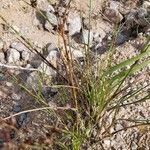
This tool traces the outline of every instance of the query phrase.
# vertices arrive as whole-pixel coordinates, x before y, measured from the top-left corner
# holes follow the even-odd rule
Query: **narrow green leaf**
[[[131,65],[132,64],[136,61],[146,56],[149,56],[150,54],[150,50],[149,48],[146,52],[139,54],[139,55],[132,58],[124,61],[119,64],[118,64],[115,66],[114,66],[107,71],[106,71],[104,75],[106,75],[111,74],[117,70],[127,66],[127,65]]]
[[[138,64],[133,68],[129,74],[130,75],[134,73],[135,73],[140,70],[146,66],[150,64],[150,60],[149,60],[147,61],[146,61],[140,64]],[[110,83],[118,81],[119,83],[120,81],[126,74],[129,70],[130,69],[123,71],[116,75],[112,78]]]

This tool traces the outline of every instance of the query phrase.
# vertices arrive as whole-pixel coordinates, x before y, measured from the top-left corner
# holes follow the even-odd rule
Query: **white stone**
[[[83,58],[84,56],[83,52],[81,50],[77,49],[76,49],[72,47],[67,46],[67,50],[70,57],[70,58],[74,59]]]
[[[52,43],[48,43],[46,47],[46,50],[48,53],[52,51],[53,50],[59,51],[56,45],[57,44]]]
[[[38,86],[38,81],[41,81],[37,79],[39,78],[38,73],[39,72],[33,72],[31,73],[30,74],[27,79],[26,84],[26,86],[30,89],[32,89],[37,90]]]
[[[30,54],[32,54],[28,51],[24,51],[20,54],[22,55],[22,59],[26,61],[30,59]]]
[[[13,83],[9,82],[6,82],[6,86],[11,87],[13,86]]]
[[[75,59],[84,57],[83,53],[79,50],[72,50],[72,54]]]
[[[47,75],[54,76],[56,75],[56,71],[54,71],[51,67],[46,64],[47,63],[42,62],[38,68],[39,71],[42,72]],[[58,54],[58,53],[57,49],[53,49],[55,50],[51,50],[46,58],[46,60],[47,60],[55,67],[57,67],[57,60],[58,56],[57,58]]]
[[[17,93],[12,93],[11,98],[14,100],[20,100],[21,99],[21,95],[15,94]]]
[[[3,48],[4,44],[3,40],[0,38],[0,50]]]
[[[150,1],[144,1],[143,3],[143,7],[147,9],[148,8],[150,8]]]
[[[111,143],[111,141],[107,139],[106,140],[105,138],[104,143],[107,147],[110,147]]]
[[[94,42],[99,43],[103,42],[102,41],[101,35],[100,34],[96,32],[97,33],[93,33],[93,38]],[[106,33],[105,32],[105,34],[106,34]]]
[[[46,21],[44,25],[45,29],[49,30],[47,31],[52,31],[53,27],[51,23],[47,21]]]
[[[39,77],[38,72],[32,72],[27,79],[27,86],[30,88],[37,90],[38,88],[38,83],[40,80],[39,81],[40,75]],[[40,65],[36,67],[39,67],[37,68],[39,71],[39,72],[49,76],[54,76],[56,75],[56,71],[54,70],[48,65],[42,61]],[[55,68],[57,64],[57,56],[58,52],[55,48],[54,50],[51,50],[47,56],[46,58]]]
[[[11,48],[18,50],[19,52],[26,51],[24,50],[28,51],[28,49],[23,43],[19,42],[14,42],[11,44]]]
[[[48,5],[47,11],[54,13],[55,11],[52,5]]]
[[[33,67],[32,66],[31,64],[27,64],[26,67],[27,68],[29,69]]]
[[[20,60],[20,54],[16,49],[10,48],[7,52],[7,59],[8,63],[14,63]]]
[[[51,12],[48,10],[46,13],[47,18],[52,25],[58,25],[58,21],[56,16]]]
[[[22,59],[26,61],[29,60],[30,56],[30,52],[26,46],[20,42],[14,42],[11,44],[11,48],[15,49],[20,52]]]
[[[67,22],[69,25],[69,34],[72,36],[77,33],[80,33],[81,27],[82,26],[81,21],[80,14],[76,12],[70,12],[68,16]]]
[[[58,51],[57,49],[52,49],[54,50],[51,50],[46,58],[48,61],[52,61],[57,59]]]
[[[39,30],[42,30],[43,29],[43,24],[42,23],[43,23],[43,20],[42,21],[38,19],[37,17],[34,17],[32,22],[34,26],[36,26]],[[43,18],[42,18],[43,19]]]
[[[109,7],[112,9],[118,10],[119,8],[120,3],[116,1],[112,1],[114,0],[108,2],[111,2],[109,3]]]
[[[87,46],[89,44],[90,46],[92,44],[93,38],[93,32],[91,30],[89,33],[89,30],[83,30],[82,33],[82,43],[86,44]],[[90,43],[88,43],[88,42],[89,42]]]
[[[51,76],[55,76],[56,74],[56,72],[49,66],[43,62],[42,62],[38,68],[39,71],[47,75]]]
[[[0,62],[3,63],[5,62],[5,57],[3,52],[0,52]]]

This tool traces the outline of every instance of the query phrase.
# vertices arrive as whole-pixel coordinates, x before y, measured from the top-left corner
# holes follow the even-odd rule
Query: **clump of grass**
[[[105,56],[104,60],[97,59],[96,61],[90,56],[91,52],[89,44],[86,46],[85,51],[84,65],[82,67],[79,61],[75,60],[69,52],[70,47],[68,48],[71,38],[65,34],[64,26],[67,20],[63,19],[63,24],[58,32],[59,36],[63,39],[64,49],[60,49],[60,53],[61,57],[60,60],[64,69],[62,72],[55,67],[49,62],[45,58],[42,54],[37,51],[28,40],[19,33],[13,29],[25,45],[32,51],[36,52],[43,60],[50,67],[56,71],[59,79],[61,77],[59,84],[55,85],[51,82],[52,86],[59,89],[60,99],[60,106],[49,106],[45,101],[41,94],[42,82],[39,83],[39,87],[38,92],[36,91],[32,92],[22,85],[23,89],[35,98],[34,99],[40,103],[44,107],[35,109],[25,111],[25,112],[42,111],[44,110],[51,115],[51,111],[58,120],[58,126],[52,128],[56,130],[56,134],[54,142],[52,146],[54,150],[59,148],[64,149],[71,149],[75,150],[86,149],[86,145],[94,143],[98,143],[107,137],[109,137],[125,129],[114,132],[110,132],[109,128],[110,129],[114,124],[117,120],[116,116],[119,111],[121,107],[145,101],[150,98],[149,94],[138,100],[127,103],[123,103],[127,100],[130,99],[141,92],[141,91],[150,85],[144,86],[139,89],[124,94],[122,93],[128,89],[125,84],[125,81],[131,76],[138,71],[147,66],[150,62],[149,60],[145,60],[144,62],[140,62],[140,60],[150,55],[149,43],[150,39],[148,36],[147,41],[143,47],[138,55],[130,59],[124,61],[114,66],[112,62],[112,56],[115,50],[115,34],[114,36],[109,50]],[[108,116],[113,115],[112,120],[110,124],[106,126],[105,121],[106,113]],[[149,125],[150,123],[145,121],[145,120],[135,125],[127,127],[126,129],[142,125]],[[90,25],[91,14],[91,10],[89,10],[89,23]],[[0,16],[3,21],[9,25],[5,19],[1,16]],[[66,10],[65,18],[69,9],[69,5]],[[15,116],[20,114],[20,113],[13,115]],[[51,128],[48,124],[47,128]],[[102,137],[98,137],[100,133]],[[89,37],[90,35],[90,29],[89,31]],[[131,66],[128,69],[127,66]],[[40,77],[38,81],[41,81]],[[105,129],[103,132],[102,128]],[[15,78],[16,82],[18,80]],[[4,119],[11,118],[9,117]],[[90,5],[91,7],[91,0]]]

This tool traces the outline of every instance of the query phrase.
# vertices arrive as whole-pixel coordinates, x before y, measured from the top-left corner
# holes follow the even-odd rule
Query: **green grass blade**
[[[146,56],[149,56],[150,54],[150,50],[149,48],[146,52],[139,54],[139,55],[132,58],[128,60],[124,61],[117,65],[112,67],[112,68],[107,71],[106,71],[104,75],[106,75],[111,74],[117,70],[118,70],[128,65],[130,65],[134,63],[136,61]]]
[[[133,74],[145,67],[150,64],[150,60],[146,61],[140,64],[138,64],[130,71],[129,75]],[[125,71],[123,71],[113,77],[112,78],[110,82],[111,83],[117,82],[115,83],[118,84],[118,81],[119,83],[126,74],[129,70],[129,69]]]

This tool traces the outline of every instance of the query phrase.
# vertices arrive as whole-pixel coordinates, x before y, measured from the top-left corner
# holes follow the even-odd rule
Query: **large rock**
[[[20,51],[19,53],[16,49],[10,48],[9,50],[8,48],[7,55],[7,62],[10,63],[15,63],[19,61],[20,61]]]
[[[78,33],[80,33],[81,27],[82,27],[80,15],[78,12],[74,11],[70,11],[69,15],[68,16],[67,22],[69,25],[69,35],[72,36]]]

